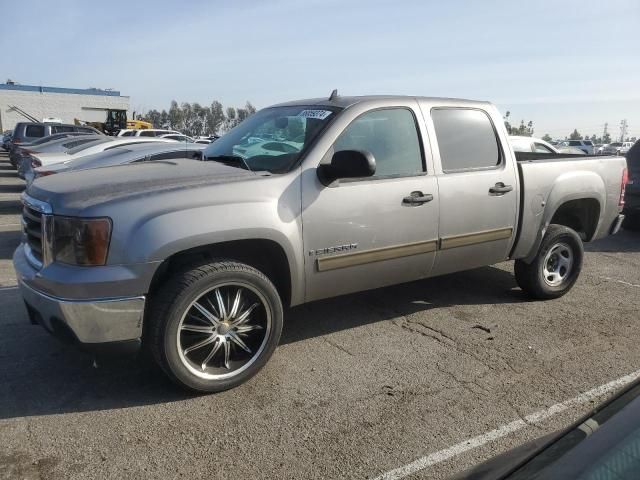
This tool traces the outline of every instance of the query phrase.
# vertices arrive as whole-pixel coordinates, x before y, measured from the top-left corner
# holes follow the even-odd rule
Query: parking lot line
[[[635,284],[621,280],[616,279],[609,277],[603,277],[604,280],[615,282],[626,286],[636,287],[640,288],[640,286],[639,284]]]
[[[539,410],[522,418],[501,426],[496,429],[469,439],[447,448],[420,458],[408,464],[378,476],[373,480],[395,480],[400,479],[457,456],[463,453],[497,440],[526,427],[540,423],[560,413],[587,403],[593,400],[613,392],[640,378],[640,369],[636,371],[605,384],[590,390],[563,402],[555,404],[548,408]]]

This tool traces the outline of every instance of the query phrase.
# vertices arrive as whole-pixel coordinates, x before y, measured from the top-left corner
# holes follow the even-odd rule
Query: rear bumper
[[[618,214],[616,218],[612,224],[610,228],[609,234],[611,235],[615,235],[620,229],[625,217],[626,216],[622,214]]]

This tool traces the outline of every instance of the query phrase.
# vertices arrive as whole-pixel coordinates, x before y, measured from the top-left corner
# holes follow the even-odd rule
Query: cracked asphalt
[[[288,311],[281,345],[260,375],[235,390],[208,396],[194,396],[175,389],[150,362],[113,361],[93,367],[91,358],[57,342],[40,328],[29,324],[15,284],[11,255],[19,240],[19,195],[22,183],[2,156],[0,161],[0,478],[31,479],[158,478],[370,478],[500,426],[639,369],[640,233],[626,232],[587,246],[584,270],[574,289],[562,299],[545,302],[528,302],[517,287],[509,263],[314,303]],[[591,407],[586,404],[417,473],[412,478],[444,478],[521,443],[570,424]]]

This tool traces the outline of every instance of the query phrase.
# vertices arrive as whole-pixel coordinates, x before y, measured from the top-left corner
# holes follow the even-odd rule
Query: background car
[[[123,145],[90,155],[51,165],[47,167],[40,167],[35,169],[34,179],[50,175],[67,172],[146,161],[165,160],[184,158],[198,160],[202,160],[202,151],[205,145],[195,143],[185,144],[153,142]]]
[[[626,154],[628,173],[628,177],[625,192],[625,200],[623,213],[625,214],[625,220],[623,224],[623,228],[634,231],[640,231],[640,139],[632,146]]]
[[[509,141],[514,151],[519,152],[551,153],[559,153],[558,149],[549,143],[539,138],[522,136],[509,136]]]
[[[67,137],[44,143],[33,148],[20,148],[11,153],[17,161],[18,176],[24,179],[26,174],[29,170],[33,161],[34,156],[49,153],[63,152],[76,147],[93,142],[104,137],[103,135],[80,135],[82,136]]]
[[[55,148],[49,150],[49,147],[61,140],[68,139],[71,137],[81,137],[94,139],[102,137],[95,135],[82,132],[70,132],[51,135],[32,142],[15,145],[10,150],[9,155],[10,163],[19,170],[21,165],[22,159],[29,153],[49,151],[56,151]]]
[[[522,136],[510,136],[509,140],[515,152],[528,152],[548,154],[549,153],[564,154],[585,155],[584,151],[574,147],[565,146],[561,145],[555,146],[539,138]]]
[[[150,142],[155,142],[176,143],[172,140],[156,138],[148,138],[130,137],[124,138],[104,136],[100,138],[88,143],[83,144],[67,150],[58,152],[48,152],[36,154],[29,154],[28,161],[23,160],[23,165],[25,165],[24,177],[28,185],[32,183],[34,176],[34,169],[44,165],[46,166],[101,152],[119,146]]]
[[[607,144],[595,144],[594,146],[594,150],[596,155],[603,155],[604,153],[604,149],[609,145]]]
[[[12,143],[14,145],[31,142],[58,133],[81,132],[91,134],[103,134],[98,130],[88,126],[80,126],[69,124],[43,123],[27,122],[18,122],[14,129]]]
[[[11,130],[7,130],[3,132],[2,141],[2,148],[7,151],[9,150],[9,146],[13,135],[13,131]]]
[[[175,134],[182,135],[182,133],[175,130],[161,129],[142,129],[138,130],[134,129],[124,129],[120,130],[117,136],[120,137],[127,137],[131,136],[138,137],[159,137],[163,135],[170,134]]]
[[[590,155],[594,155],[594,143],[590,140],[568,140],[562,142],[562,146],[573,147],[578,149],[584,152],[585,154]]]
[[[159,136],[159,138],[163,138],[173,140],[180,142],[190,143],[194,143],[195,141],[193,138],[186,135],[180,134],[166,134]]]
[[[614,142],[610,144],[603,150],[605,154],[610,155],[625,155],[631,148],[633,146],[633,142]]]

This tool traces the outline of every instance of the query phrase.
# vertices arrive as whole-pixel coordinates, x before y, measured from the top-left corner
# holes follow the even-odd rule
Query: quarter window
[[[347,127],[334,144],[334,152],[349,150],[364,150],[372,153],[376,162],[376,170],[375,177],[416,175],[424,171],[419,138],[414,117],[408,109],[402,108],[394,108],[371,111],[360,116]]]
[[[27,125],[25,131],[25,136],[28,137],[35,137],[39,138],[45,136],[45,129],[43,125]]]

